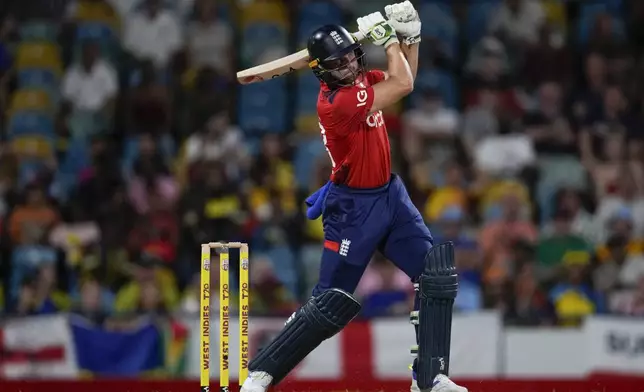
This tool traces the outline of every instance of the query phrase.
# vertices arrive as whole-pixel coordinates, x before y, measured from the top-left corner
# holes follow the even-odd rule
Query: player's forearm
[[[409,90],[413,90],[414,76],[409,63],[402,48],[405,45],[392,44],[387,47],[386,51],[388,62],[388,66],[387,70],[388,78],[396,81]]]
[[[409,65],[412,75],[414,81],[417,75],[418,63],[419,46],[419,42],[411,45],[401,44],[401,48]]]

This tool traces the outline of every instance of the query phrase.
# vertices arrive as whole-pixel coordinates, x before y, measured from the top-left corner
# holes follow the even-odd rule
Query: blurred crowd
[[[3,314],[22,315],[73,311],[99,322],[122,315],[198,312],[200,242],[241,241],[250,243],[251,314],[288,316],[308,296],[317,276],[323,236],[321,222],[305,220],[303,199],[327,180],[331,165],[322,145],[315,110],[318,82],[309,72],[243,87],[236,85],[235,71],[296,51],[315,27],[327,23],[343,23],[352,31],[355,17],[383,7],[385,0],[290,1],[156,0],[10,0],[0,5],[0,308]],[[644,316],[644,52],[644,2],[635,0],[415,0],[423,23],[420,68],[415,90],[409,99],[384,113],[392,144],[395,171],[402,177],[437,241],[455,241],[461,288],[454,307],[463,313],[498,308],[511,325],[578,325],[586,315],[604,313]],[[375,255],[356,293],[364,306],[362,317],[406,316],[414,294],[409,279],[380,255]],[[384,68],[386,60],[381,49],[365,44],[370,67]],[[232,250],[232,282],[238,267]],[[217,287],[218,272],[213,269],[213,287]]]

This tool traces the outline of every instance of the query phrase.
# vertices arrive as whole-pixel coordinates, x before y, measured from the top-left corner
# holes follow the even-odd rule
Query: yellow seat
[[[295,123],[297,132],[304,134],[315,134],[321,132],[318,123],[318,117],[315,113],[310,115],[301,115],[297,116]]]
[[[42,159],[48,159],[52,157],[54,150],[51,141],[41,136],[23,136],[11,140],[11,146],[13,151],[17,156]]]
[[[258,0],[242,8],[240,13],[242,26],[245,27],[251,24],[261,22],[268,22],[279,25],[280,27],[289,28],[288,13],[284,5],[280,2],[272,0]]]
[[[505,196],[509,195],[513,195],[518,198],[522,205],[526,207],[531,207],[531,202],[528,188],[522,183],[512,180],[501,180],[490,183],[482,193],[479,200],[479,210],[482,216],[485,216],[485,211],[502,201]]]
[[[38,111],[51,113],[54,109],[48,93],[44,90],[38,89],[23,89],[15,92],[12,97],[9,108],[9,115],[12,115],[20,111]]]
[[[542,3],[546,16],[547,21],[551,24],[555,26],[563,31],[567,31],[567,16],[565,4],[559,0],[544,0]]]
[[[72,15],[72,19],[85,22],[98,22],[107,24],[112,28],[118,31],[120,24],[120,19],[118,14],[110,4],[106,2],[97,2],[79,1]]]
[[[18,70],[30,68],[37,68],[52,69],[59,77],[62,73],[62,61],[59,48],[56,44],[50,43],[28,43],[30,42],[20,44],[17,49],[16,62],[16,66]]]

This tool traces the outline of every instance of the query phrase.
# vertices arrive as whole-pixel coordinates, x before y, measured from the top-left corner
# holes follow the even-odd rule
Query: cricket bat
[[[237,80],[242,85],[260,82],[278,77],[284,76],[298,70],[308,67],[309,59],[309,54],[307,49],[302,50],[282,58],[244,70],[237,72]],[[362,33],[357,32],[352,34],[356,40],[360,41],[365,38]]]

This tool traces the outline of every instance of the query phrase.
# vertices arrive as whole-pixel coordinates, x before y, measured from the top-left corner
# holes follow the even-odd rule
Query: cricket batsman
[[[325,340],[339,332],[359,313],[361,306],[352,295],[375,251],[379,251],[410,277],[416,290],[415,309],[410,316],[416,332],[417,345],[412,348],[413,361],[411,391],[454,392],[468,392],[448,379],[451,332],[452,309],[458,286],[454,262],[453,244],[449,243],[433,246],[433,239],[419,212],[413,204],[400,178],[391,172],[390,145],[381,110],[395,103],[412,92],[417,69],[421,24],[418,14],[410,1],[385,6],[386,20],[379,11],[357,19],[358,28],[373,44],[384,48],[388,61],[387,71],[367,71],[365,56],[360,43],[340,25],[326,25],[316,30],[308,40],[309,66],[321,83],[317,107],[322,138],[332,164],[331,180],[307,199],[307,217],[312,220],[322,216],[325,236],[319,279],[310,299],[288,319],[284,328],[272,342],[261,350],[249,365],[250,375],[242,384],[242,392],[262,392],[283,380],[292,369]]]

